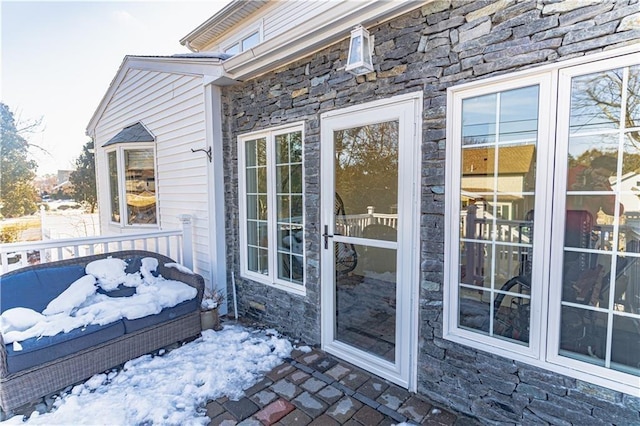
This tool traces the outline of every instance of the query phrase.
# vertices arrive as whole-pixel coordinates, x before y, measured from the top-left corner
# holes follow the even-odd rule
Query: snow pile
[[[49,425],[56,424],[103,424],[114,425],[137,424],[174,424],[205,425],[209,423],[204,406],[206,402],[224,396],[237,400],[243,396],[243,391],[256,383],[264,374],[278,365],[290,354],[292,347],[290,341],[238,326],[227,326],[217,333],[210,330],[203,331],[202,337],[177,349],[159,356],[146,355],[126,363],[122,371],[96,375],[82,385],[78,385],[54,403],[54,411],[40,415],[35,411],[24,423]],[[2,424],[23,424],[23,416],[15,416]]]
[[[153,276],[159,262],[154,258],[143,258],[139,273],[125,274],[127,263],[120,259],[108,258],[89,263],[86,268],[87,274],[74,282],[62,293],[48,304],[42,314],[26,308],[15,308],[5,311],[0,317],[0,328],[5,344],[23,341],[32,337],[51,336],[78,328],[93,324],[102,325],[108,324],[124,318],[131,320],[159,313],[164,308],[172,307],[197,296],[197,290],[182,282],[164,279],[161,275]],[[117,290],[120,285],[135,287],[135,293],[127,297],[112,297],[98,292],[98,288],[107,291]]]

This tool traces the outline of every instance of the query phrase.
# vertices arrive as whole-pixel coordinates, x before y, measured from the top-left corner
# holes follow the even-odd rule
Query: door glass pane
[[[124,151],[125,179],[127,207],[127,222],[130,224],[156,224],[156,199],[155,176],[154,153],[154,149],[130,149]]]
[[[352,128],[334,132],[335,162],[335,234],[378,239],[377,234],[392,235],[394,242],[397,225],[398,173],[398,120]]]
[[[571,123],[567,164],[564,246],[560,334],[560,354],[590,363],[640,376],[640,367],[637,356],[640,345],[640,226],[640,142],[636,132],[626,130],[637,125],[638,66],[610,70],[573,78],[571,88]],[[622,95],[626,88],[627,96]]]
[[[460,214],[459,325],[487,335],[528,345],[530,325],[530,294],[532,267],[538,119],[538,85],[466,99],[462,101],[462,129]]]
[[[395,359],[396,322],[396,250],[334,242],[334,248],[336,267],[335,292],[336,296],[335,331],[335,339],[380,357],[393,363]],[[345,260],[339,257],[346,253],[357,254],[357,265],[349,265],[339,264]],[[345,273],[351,266],[356,267],[349,272]]]
[[[120,223],[119,196],[118,180],[117,165],[117,155],[115,151],[107,153],[108,161],[109,179],[110,197],[111,221],[118,223]]]

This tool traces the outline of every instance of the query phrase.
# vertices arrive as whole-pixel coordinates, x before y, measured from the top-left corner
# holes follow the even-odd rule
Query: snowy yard
[[[204,407],[207,401],[226,396],[232,399],[241,398],[244,390],[252,386],[266,373],[281,363],[291,353],[292,345],[288,340],[278,337],[274,331],[260,331],[248,329],[237,325],[226,325],[221,332],[204,331],[202,337],[169,352],[160,351],[158,356],[146,355],[128,362],[122,370],[96,375],[81,385],[76,386],[55,401],[53,410],[45,414],[34,412],[27,418],[23,416],[15,416],[0,424],[39,424],[46,425],[63,424],[68,425],[93,424],[117,425],[140,424],[160,424],[205,425],[211,421],[206,417]]]

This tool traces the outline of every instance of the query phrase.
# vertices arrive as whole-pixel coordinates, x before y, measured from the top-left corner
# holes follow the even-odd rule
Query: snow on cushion
[[[125,281],[126,277],[125,271],[127,264],[124,260],[117,258],[107,258],[94,261],[87,264],[85,269],[87,274],[92,275],[98,280],[98,285],[103,289],[107,291],[115,290],[119,285]]]
[[[158,324],[178,318],[198,310],[199,308],[196,298],[182,302],[175,306],[162,309],[158,314],[146,316],[141,318],[131,320],[126,318],[123,319],[126,334],[131,333],[146,327]]]
[[[23,331],[28,329],[40,321],[44,319],[44,316],[40,313],[28,308],[20,307],[12,308],[2,313],[0,317],[0,331],[4,334],[10,331]]]
[[[85,275],[72,283],[70,286],[57,297],[51,301],[43,311],[43,314],[48,315],[52,315],[60,313],[70,314],[72,310],[84,302],[88,297],[96,292],[96,278],[91,275]]]
[[[10,374],[36,366],[83,350],[109,341],[124,334],[124,324],[120,321],[105,325],[92,325],[74,329],[66,333],[61,333],[51,336],[32,338],[19,342],[23,350],[15,351],[12,344],[6,345],[8,370]]]

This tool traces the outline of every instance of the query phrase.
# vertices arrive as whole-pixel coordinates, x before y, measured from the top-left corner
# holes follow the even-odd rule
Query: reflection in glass
[[[459,290],[459,315],[458,322],[460,327],[482,332],[482,334],[489,334],[490,324],[490,293],[479,290],[473,290],[461,287]]]
[[[613,319],[613,332],[614,338],[612,344],[611,355],[612,369],[623,371],[640,377],[640,320],[636,318],[622,317],[614,314]]]
[[[614,129],[618,127],[620,119],[623,69],[615,69],[572,78],[571,93],[570,126],[570,134]]]
[[[156,197],[155,176],[154,149],[129,149],[124,151],[125,181],[127,208],[127,222],[130,224],[156,224]]]
[[[354,245],[353,249],[358,253],[358,262],[354,270],[348,274],[340,273],[340,267],[336,265],[335,293],[336,297],[335,332],[336,340],[343,342],[391,362],[395,361],[396,325],[396,250],[358,245]],[[334,253],[340,252],[340,243],[334,243]]]
[[[566,306],[563,306],[561,312],[560,337],[560,354],[572,358],[597,365],[605,366],[604,358],[606,353],[606,339],[607,315],[601,312]]]
[[[462,130],[460,216],[460,326],[528,345],[530,316],[529,307],[532,266],[537,144],[539,97],[539,86],[531,86],[467,99],[462,102]]]
[[[500,141],[513,141],[536,140],[537,136],[538,122],[538,86],[531,86],[523,88],[507,91],[500,94]]]
[[[490,94],[462,100],[462,144],[467,145],[482,144],[495,142],[496,124],[496,112],[497,94]]]
[[[638,125],[638,66],[595,73],[572,78],[571,112],[567,182],[563,269],[562,274],[561,354],[586,362],[638,375],[640,367],[640,258],[637,254],[640,247],[640,143],[637,131],[627,131]]]
[[[303,284],[303,264],[304,234],[302,226],[303,220],[302,170],[302,146],[301,139],[302,135],[300,131],[275,136],[276,165],[276,212],[278,233],[277,238],[278,247],[277,252],[278,278],[292,283]],[[294,164],[294,159],[300,162]]]
[[[262,139],[245,141],[245,181],[246,193],[245,197],[246,207],[247,255],[247,264],[250,271],[268,275],[269,271],[268,260],[268,230],[267,221],[268,217],[266,180],[266,139]]]
[[[110,197],[111,219],[112,222],[120,223],[119,196],[118,180],[117,163],[116,151],[112,151],[107,154],[108,160],[109,179]]]
[[[397,227],[398,179],[398,120],[351,128],[334,132],[335,160],[335,200],[336,228],[333,233],[362,238],[366,228],[374,225],[387,228],[386,233],[393,233]],[[368,229],[368,233],[374,233],[374,229]]]

